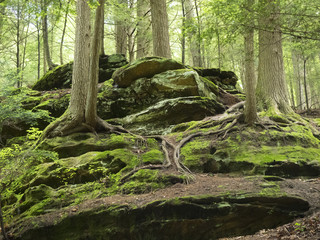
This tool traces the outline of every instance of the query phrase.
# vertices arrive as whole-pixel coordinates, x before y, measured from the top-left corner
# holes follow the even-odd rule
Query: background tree
[[[128,8],[128,0],[118,0],[118,4],[116,5],[115,18],[115,35],[116,49],[116,53],[126,55],[127,51],[127,40],[126,15],[121,14],[121,11]]]
[[[152,25],[153,47],[153,54],[156,56],[171,58],[171,54],[169,36],[168,16],[167,11],[166,0],[150,0],[151,12]]]
[[[137,59],[150,55],[150,47],[152,39],[151,34],[150,4],[149,0],[137,0],[137,16],[138,20],[137,25],[137,46],[136,57]]]

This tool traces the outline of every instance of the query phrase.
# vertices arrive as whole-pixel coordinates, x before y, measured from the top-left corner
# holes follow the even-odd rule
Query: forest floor
[[[202,195],[237,194],[243,194],[258,193],[263,190],[266,181],[265,176],[251,176],[247,177],[241,176],[234,176],[226,174],[194,174],[194,180],[187,184],[176,184],[166,188],[143,194],[129,195],[120,194],[86,201],[84,203],[47,214],[39,216],[37,219],[49,225],[64,215],[72,216],[78,212],[85,211],[103,205],[129,205],[142,206],[153,201],[187,196]],[[223,238],[223,240],[231,240],[242,239],[249,240],[270,239],[293,240],[297,239],[320,240],[320,178],[314,178],[312,179],[278,179],[277,183],[280,187],[281,192],[285,192],[286,194],[300,197],[308,201],[311,206],[305,217],[301,219],[297,219],[291,223],[279,227],[275,229],[266,230],[262,230],[254,235],[250,236],[240,236],[232,238]]]

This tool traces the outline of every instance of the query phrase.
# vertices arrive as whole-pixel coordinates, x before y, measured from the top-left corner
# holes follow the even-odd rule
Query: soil
[[[167,199],[171,198],[196,195],[216,195],[226,193],[230,194],[235,193],[241,194],[252,193],[259,193],[268,182],[263,176],[255,176],[249,177],[220,174],[213,175],[207,174],[195,174],[192,181],[187,184],[176,184],[169,187],[148,193],[136,195],[116,195],[87,201],[79,205],[70,207],[46,214],[38,217],[38,220],[46,225],[53,224],[55,220],[59,219],[61,216],[78,214],[77,212],[101,206],[101,204],[106,205],[114,204],[133,205],[141,206],[155,200]],[[293,222],[277,228],[269,230],[262,230],[254,235],[250,236],[240,236],[232,238],[223,238],[223,240],[229,240],[242,239],[246,240],[273,239],[293,240],[297,239],[320,240],[320,178],[308,179],[286,179],[276,178],[276,183],[281,187],[281,192],[300,197],[306,200],[310,203],[311,207],[304,218],[298,219]],[[34,225],[35,219],[32,220]]]

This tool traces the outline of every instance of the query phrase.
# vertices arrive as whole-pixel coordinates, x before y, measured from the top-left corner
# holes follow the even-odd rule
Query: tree
[[[185,19],[186,17],[185,23],[186,31],[188,36],[189,46],[190,51],[192,60],[192,65],[196,67],[202,67],[201,50],[201,45],[199,39],[200,39],[199,32],[199,28],[200,28],[199,24],[195,23],[195,16],[196,14],[195,7],[192,2],[192,0],[182,0],[185,7]],[[198,14],[197,17],[198,23],[199,23],[200,20]]]
[[[48,0],[42,0],[41,3],[42,24],[43,42],[43,46],[44,50],[45,60],[50,70],[51,69],[52,69],[57,66],[57,65],[53,63],[50,52],[49,42],[48,31],[48,21],[47,12],[48,4]]]
[[[169,36],[168,17],[166,4],[166,0],[150,0],[151,12],[152,25],[153,47],[153,54],[156,56],[162,57],[171,58],[171,54]]]
[[[96,106],[97,98],[97,88],[99,64],[99,60],[101,32],[101,20],[103,12],[102,5],[104,4],[104,0],[99,0],[99,5],[96,10],[94,31],[91,44],[90,41],[90,8],[86,0],[77,0],[77,11],[75,45],[74,61],[72,79],[71,97],[68,109],[66,111],[60,118],[52,123],[45,129],[42,137],[40,140],[46,137],[52,137],[62,135],[67,135],[76,132],[89,130],[93,131],[100,127],[107,128],[108,126],[104,121],[97,116]]]
[[[137,3],[137,15],[138,19],[137,28],[137,36],[136,34],[137,40],[137,46],[136,59],[141,58],[149,55],[150,53],[151,32],[150,31],[150,5],[148,0],[138,0]]]
[[[256,101],[255,94],[255,89],[256,81],[255,76],[254,53],[254,21],[251,15],[249,18],[250,25],[245,28],[244,38],[245,58],[245,91],[246,95],[245,110],[245,120],[249,125],[253,125],[253,124],[257,119]],[[245,9],[249,9],[254,4],[254,0],[246,0],[246,4]]]
[[[126,55],[127,51],[127,33],[126,28],[125,19],[121,18],[120,10],[124,7],[127,8],[128,6],[128,0],[118,0],[118,6],[116,10],[115,23],[115,33],[116,49],[116,53]]]
[[[258,71],[257,94],[258,105],[261,109],[268,110],[275,113],[291,113],[293,112],[289,104],[289,100],[287,87],[284,76],[284,70],[282,46],[282,37],[280,23],[280,0],[260,0],[262,7],[262,12],[260,16],[259,23],[260,28],[259,33],[259,60]]]

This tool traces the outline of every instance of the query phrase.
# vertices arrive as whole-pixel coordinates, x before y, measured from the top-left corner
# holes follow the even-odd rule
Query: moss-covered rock
[[[52,70],[48,71],[44,76],[37,81],[33,87],[34,90],[44,91],[64,88],[71,88],[72,76],[73,62],[71,62],[57,67]],[[118,68],[124,66],[127,62],[124,56],[120,54],[115,54],[110,56],[106,55],[100,56],[99,67],[99,82],[103,82],[110,79],[114,71]]]
[[[157,57],[146,57],[148,58],[143,58],[136,61],[115,71],[112,77],[115,81],[115,85],[122,88],[130,86],[134,81],[140,78],[151,78],[156,74],[170,70],[179,69],[183,69],[184,67],[183,65],[173,60]]]
[[[250,196],[241,195],[237,196],[208,196],[201,196],[176,198],[151,202],[142,206],[130,205],[103,204],[80,212],[71,211],[58,219],[53,220],[47,219],[41,220],[31,219],[17,226],[13,234],[16,238],[25,240],[38,238],[46,240],[67,239],[73,240],[84,239],[101,239],[105,240],[118,239],[139,239],[150,240],[169,239],[176,240],[180,239],[189,240],[215,239],[240,235],[251,234],[261,229],[270,228],[292,221],[294,217],[299,216],[309,209],[308,203],[300,198],[285,196],[254,195]]]

